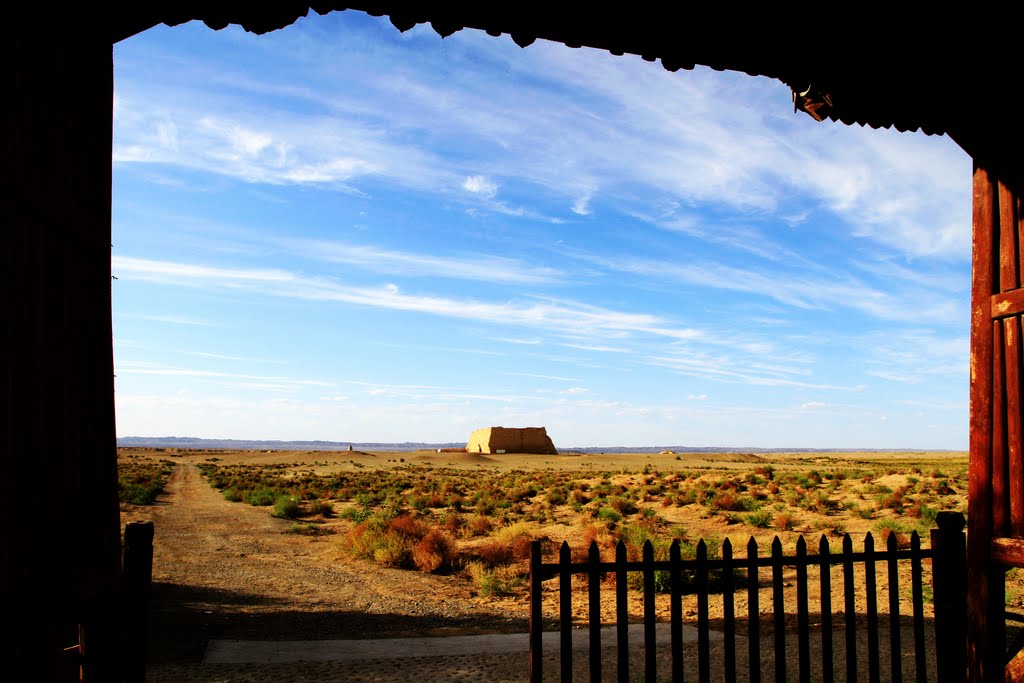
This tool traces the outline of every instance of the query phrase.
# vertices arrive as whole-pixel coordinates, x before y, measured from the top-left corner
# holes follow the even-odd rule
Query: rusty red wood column
[[[1024,242],[1021,238],[1020,177],[1003,168],[976,161],[973,186],[973,238],[970,383],[970,458],[968,528],[968,630],[967,663],[970,682],[1001,681],[1004,673],[1005,619],[1004,574],[1008,566],[1024,566],[1024,553],[1017,551],[1019,544],[1005,541],[1024,537],[1024,416],[1022,412],[1022,389],[1021,318],[1024,313],[1024,292],[1021,283]]]
[[[993,530],[992,449],[993,325],[991,315],[991,298],[994,293],[995,273],[998,262],[994,221],[994,184],[986,169],[975,164],[973,190],[971,335],[970,348],[970,442],[968,525],[968,583],[970,587],[967,603],[968,617],[968,679],[974,683],[995,679],[988,670],[989,654],[990,565],[989,554]]]

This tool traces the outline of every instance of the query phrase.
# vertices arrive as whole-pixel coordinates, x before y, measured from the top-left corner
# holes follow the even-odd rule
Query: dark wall
[[[95,679],[104,677],[116,647],[120,539],[117,501],[110,296],[110,243],[112,52],[107,32],[94,30],[96,18],[77,14],[81,9],[40,5],[45,9],[21,8],[5,18],[3,105],[0,109],[4,135],[0,195],[5,283],[3,288],[4,332],[3,384],[5,403],[0,499],[3,516],[0,600],[15,640],[6,644],[21,675],[10,680],[54,680],[60,660],[59,649],[77,643],[77,624],[83,624]]]

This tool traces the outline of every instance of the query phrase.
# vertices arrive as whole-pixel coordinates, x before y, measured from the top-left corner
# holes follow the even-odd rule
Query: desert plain
[[[392,680],[378,670],[349,668],[339,678],[315,666],[228,668],[203,663],[207,643],[216,640],[304,640],[388,638],[526,632],[528,620],[526,573],[529,541],[541,539],[546,561],[553,561],[562,541],[581,559],[593,541],[609,559],[620,539],[634,556],[647,539],[663,554],[672,539],[680,539],[689,553],[702,538],[713,556],[727,539],[738,552],[753,537],[764,554],[777,536],[789,555],[802,535],[814,553],[823,537],[837,553],[847,533],[859,548],[869,532],[880,546],[893,533],[902,547],[917,532],[925,547],[938,510],[966,511],[966,452],[870,451],[735,453],[564,453],[557,455],[489,454],[425,451],[253,451],[119,448],[122,491],[121,522],[153,521],[155,529],[150,655],[151,680],[374,680]],[[545,582],[545,619],[551,629],[558,611],[555,581]],[[574,583],[574,617],[582,626],[586,618],[586,585]],[[612,624],[613,578],[603,591],[602,618]],[[1020,604],[1024,589],[1016,576],[1010,579],[1007,603]],[[630,620],[642,618],[641,592],[630,591]],[[667,601],[660,595],[655,606],[660,619],[668,618]],[[686,595],[684,615],[695,614],[695,598]],[[760,610],[770,609],[770,586],[766,586]],[[712,617],[720,616],[721,601],[711,597]],[[746,610],[745,596],[736,594],[736,611]],[[149,485],[154,495],[129,500]]]

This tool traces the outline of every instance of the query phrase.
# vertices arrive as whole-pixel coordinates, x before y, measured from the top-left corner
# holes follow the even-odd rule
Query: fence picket
[[[567,541],[563,541],[559,551],[559,610],[560,632],[560,674],[562,683],[571,683],[572,679],[572,611],[571,600],[572,596],[571,583],[571,551]]]
[[[853,550],[852,539],[848,533],[843,538],[844,611],[845,641],[845,656],[847,675],[847,681],[857,681],[856,626],[856,616],[854,570],[852,558]]]
[[[710,683],[710,629],[709,618],[707,548],[705,541],[700,539],[696,548],[696,577],[698,605],[698,680],[702,683]]]
[[[529,595],[530,603],[529,626],[530,659],[529,676],[531,683],[541,683],[543,674],[542,669],[543,658],[542,635],[543,631],[542,614],[541,576],[542,568],[541,545],[539,540],[533,540],[531,544],[529,579]]]
[[[727,682],[736,680],[735,626],[734,615],[734,571],[732,547],[730,541],[727,537],[722,544],[722,579],[723,619],[724,677]]]
[[[902,683],[902,656],[899,599],[899,588],[898,569],[896,556],[897,546],[896,532],[890,532],[887,539],[887,576],[889,600],[890,642],[891,674],[891,683]]]
[[[775,657],[775,677],[776,683],[781,683],[786,681],[785,613],[783,583],[783,560],[781,540],[776,535],[771,546],[771,556],[773,595],[773,622]]]
[[[684,667],[682,625],[682,607],[681,552],[679,540],[675,538],[670,547],[670,591],[671,648],[672,658],[672,683],[683,683]]]
[[[873,683],[880,683],[880,664],[878,630],[877,598],[876,575],[874,551],[874,539],[869,531],[864,540],[865,568],[865,587],[866,593],[869,681]]]
[[[747,543],[747,567],[748,575],[747,580],[748,602],[748,660],[749,674],[751,683],[760,683],[761,679],[760,630],[759,583],[758,545],[752,535]]]
[[[829,542],[823,533],[819,542],[819,581],[821,625],[821,649],[822,679],[823,683],[834,683],[833,639],[832,629],[833,627],[831,593],[831,562]]]
[[[629,683],[629,651],[628,624],[627,579],[626,564],[627,560],[626,545],[621,539],[616,546],[615,555],[616,589],[616,607],[617,653],[617,678],[620,683]]]
[[[588,578],[589,646],[589,668],[591,681],[601,681],[601,639],[600,570],[600,551],[596,541],[592,541],[588,550]]]
[[[915,529],[911,536],[911,561],[912,593],[915,651],[916,683],[923,683],[927,682],[925,642],[925,634],[922,573],[922,558],[920,537]]]
[[[798,640],[798,656],[799,678],[800,683],[810,683],[809,619],[807,575],[807,551],[805,539],[802,535],[798,537],[796,548],[797,602]]]
[[[645,664],[645,680],[649,683],[654,683],[656,679],[656,650],[654,565],[654,552],[652,543],[649,539],[644,542],[642,552],[644,597],[643,601],[644,609],[644,642]]]

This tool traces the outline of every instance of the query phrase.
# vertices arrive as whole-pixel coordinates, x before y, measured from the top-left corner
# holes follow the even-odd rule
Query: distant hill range
[[[369,442],[327,441],[318,440],[310,441],[247,440],[227,439],[209,439],[190,437],[144,437],[130,436],[117,438],[117,445],[123,447],[139,447],[197,449],[278,450],[344,450],[381,451],[402,451],[435,450],[441,448],[464,448],[467,442],[428,443],[424,442],[381,443]],[[564,454],[579,453],[629,453],[646,454],[670,451],[677,453],[798,453],[833,452],[933,451],[937,449],[908,449],[904,448],[884,449],[837,448],[772,448],[712,446],[704,447],[682,446],[655,446],[645,447],[606,446],[602,447],[581,447],[559,448],[559,452]]]

